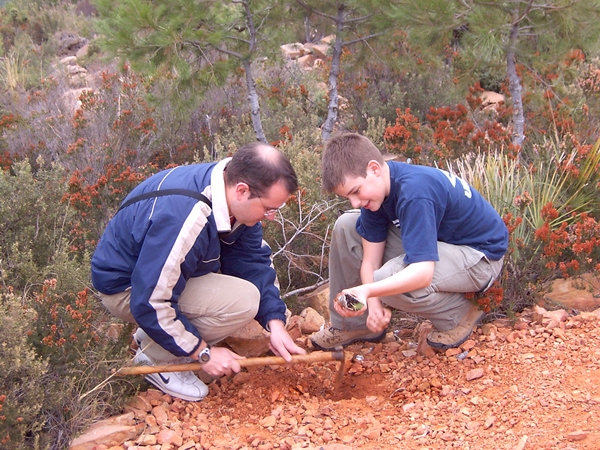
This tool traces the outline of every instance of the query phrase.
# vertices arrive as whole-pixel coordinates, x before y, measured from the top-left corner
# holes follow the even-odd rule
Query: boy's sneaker
[[[207,395],[209,390],[207,385],[202,382],[192,371],[185,371],[183,372],[170,372],[146,374],[145,379],[161,391],[174,397],[180,398],[189,401],[198,401],[202,399]],[[137,365],[159,365],[141,351],[139,348],[133,361]],[[181,358],[170,362],[161,364],[181,364],[190,362],[189,358]]]
[[[319,331],[313,334],[310,338],[314,347],[321,350],[332,350],[340,346],[344,347],[354,342],[359,341],[378,342],[384,338],[387,330],[377,333],[372,333],[369,329],[363,330],[342,330],[332,326],[328,328],[323,328]]]
[[[478,306],[473,304],[458,326],[450,330],[442,332],[435,330],[431,331],[427,338],[427,343],[432,347],[436,349],[444,350],[458,347],[468,339],[477,323],[480,321],[484,314],[484,312],[480,310]]]

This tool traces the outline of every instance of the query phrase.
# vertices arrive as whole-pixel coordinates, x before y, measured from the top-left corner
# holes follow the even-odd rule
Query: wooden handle
[[[343,350],[336,350],[332,352],[314,352],[303,355],[292,355],[292,360],[289,362],[285,361],[282,357],[278,356],[254,357],[238,360],[241,367],[248,367],[270,365],[277,365],[301,363],[326,362],[329,361],[344,361],[345,355]],[[198,371],[203,369],[203,365],[198,362],[183,364],[171,364],[148,366],[144,365],[138,366],[124,367],[118,370],[114,375],[121,376],[155,373],[175,372],[184,371]]]

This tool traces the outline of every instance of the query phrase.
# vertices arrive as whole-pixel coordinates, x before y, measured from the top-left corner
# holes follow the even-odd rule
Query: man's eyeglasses
[[[285,203],[279,207],[278,208],[266,207],[262,201],[261,197],[258,197],[265,211],[264,216],[266,217],[271,216],[277,213],[279,210],[285,206]]]

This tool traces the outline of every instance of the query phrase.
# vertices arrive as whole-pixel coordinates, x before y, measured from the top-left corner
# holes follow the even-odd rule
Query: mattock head
[[[334,358],[340,361],[337,374],[335,380],[335,386],[334,384],[335,389],[339,389],[341,386],[344,373],[345,369],[345,354],[344,350],[342,346],[339,346],[334,348]]]

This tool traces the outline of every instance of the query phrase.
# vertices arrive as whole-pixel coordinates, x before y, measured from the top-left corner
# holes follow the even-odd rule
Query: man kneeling
[[[232,157],[219,162],[176,167],[154,175],[135,188],[108,225],[92,258],[92,281],[105,307],[115,316],[139,326],[134,338],[139,346],[135,359],[136,364],[157,365],[199,361],[208,375],[219,376],[239,372],[241,356],[225,348],[211,347],[255,319],[270,333],[270,349],[290,362],[292,354],[302,354],[306,351],[296,345],[285,329],[286,307],[275,284],[276,274],[270,259],[271,251],[262,238],[262,219],[273,220],[278,210],[297,189],[297,177],[287,158],[275,148],[258,142],[241,147]],[[208,394],[208,387],[192,372],[147,374],[146,379],[165,393],[190,401],[198,401]]]

